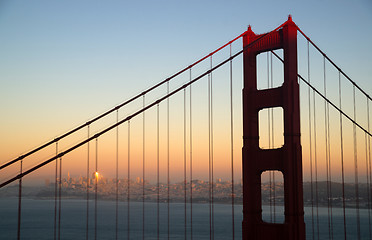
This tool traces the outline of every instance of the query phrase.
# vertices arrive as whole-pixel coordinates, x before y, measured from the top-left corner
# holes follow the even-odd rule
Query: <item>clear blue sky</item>
[[[76,125],[85,121],[174,73],[245,31],[249,23],[257,34],[269,31],[286,21],[288,14],[292,14],[294,22],[367,92],[372,94],[372,2],[368,0],[344,0],[334,1],[326,0],[304,1],[223,1],[219,0],[209,1],[75,1],[71,0],[61,1],[35,1],[1,0],[0,5],[0,127],[1,147],[15,145],[24,134],[34,142],[20,152],[49,139]],[[40,127],[47,127],[47,132],[35,137]],[[58,126],[49,126],[52,120],[57,120]]]

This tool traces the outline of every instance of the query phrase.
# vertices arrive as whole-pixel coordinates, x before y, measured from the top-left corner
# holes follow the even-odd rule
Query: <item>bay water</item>
[[[193,239],[210,239],[210,233],[214,231],[214,239],[233,239],[232,228],[232,204],[216,204],[212,206],[208,203],[192,203],[192,223]],[[157,239],[157,203],[151,202],[145,202],[145,227],[143,231],[143,207],[142,202],[129,202],[129,217],[130,221],[128,226],[128,202],[118,202],[118,239],[128,239],[128,227],[130,239],[142,239],[143,233],[146,239]],[[41,240],[54,238],[55,206],[55,199],[31,199],[23,198],[22,204],[21,239],[36,239]],[[329,209],[322,207],[317,208],[305,207],[306,237],[310,239],[318,239],[318,225],[319,227],[319,239],[329,239],[329,229],[331,229],[334,239],[344,239],[344,220],[342,208],[332,208],[332,228],[330,228],[328,215]],[[61,199],[61,216],[60,235],[61,239],[86,239],[87,200],[75,199]],[[1,198],[0,203],[0,239],[17,239],[18,198]],[[97,204],[97,239],[115,239],[116,232],[115,228],[116,222],[116,202],[99,200]],[[169,203],[169,239],[185,239],[185,203]],[[352,208],[346,208],[346,223],[347,239],[357,239],[357,210]],[[168,203],[159,203],[159,239],[168,239]],[[359,209],[361,239],[370,239],[370,212],[366,209]],[[236,204],[234,208],[234,239],[241,239],[242,205]],[[95,201],[89,200],[88,231],[89,240],[95,238]],[[191,225],[191,212],[190,203],[186,204],[186,239],[190,239]],[[283,222],[283,206],[276,206],[275,223]],[[263,206],[263,220],[270,221],[274,216],[270,214],[270,206]],[[209,215],[211,206],[213,209],[213,217]]]

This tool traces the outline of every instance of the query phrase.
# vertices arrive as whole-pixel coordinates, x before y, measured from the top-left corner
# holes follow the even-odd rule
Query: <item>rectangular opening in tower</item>
[[[284,133],[283,108],[279,107],[273,108],[265,108],[259,111],[259,147],[262,149],[273,149],[282,147],[284,144]]]
[[[284,82],[284,66],[282,62],[274,55],[274,53],[283,58],[283,49],[273,50],[273,54],[271,51],[265,52],[258,54],[256,58],[257,64],[257,90],[261,90],[280,87]]]
[[[283,176],[282,172],[278,171],[264,171],[261,175],[261,182],[262,216],[262,221],[270,223],[284,223],[285,218],[284,217],[284,187]]]

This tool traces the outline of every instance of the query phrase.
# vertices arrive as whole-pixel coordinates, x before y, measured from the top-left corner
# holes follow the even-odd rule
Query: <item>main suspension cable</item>
[[[100,119],[117,110],[125,106],[155,89],[175,78],[189,69],[212,56],[216,53],[228,46],[243,36],[246,33],[244,32],[227,43],[215,50],[211,52],[195,62],[181,70],[164,80],[147,89],[141,93],[118,105],[104,113],[81,125],[58,137],[20,156],[0,166],[0,170],[17,162],[35,153],[56,142],[80,130],[85,127],[86,127]],[[269,33],[267,33],[262,36],[254,41],[252,44],[256,42],[262,38],[266,37]],[[283,24],[278,27],[271,32],[274,32],[281,28],[285,24]],[[241,54],[243,50],[238,54],[237,55]]]
[[[357,120],[355,120],[343,111],[328,99],[320,92],[306,80],[299,74],[297,74],[298,77],[314,91],[314,95],[315,93],[315,92],[328,103],[330,105],[338,111],[344,116],[352,123],[358,127],[361,130],[371,137],[372,137],[372,134],[362,126],[355,121]],[[283,63],[284,63],[284,60],[279,57],[275,52],[271,52]],[[0,186],[1,188],[1,184]]]
[[[343,72],[341,68],[336,65],[319,47],[313,42],[312,41],[298,26],[296,26],[298,31],[318,50],[322,55],[325,58],[347,79],[351,82],[354,87],[355,87],[361,92],[371,101],[372,101],[372,98],[360,87],[344,72]]]
[[[168,94],[162,97],[150,104],[149,104],[144,108],[139,110],[116,123],[108,127],[97,133],[93,136],[71,147],[64,151],[59,153],[58,155],[46,160],[41,163],[6,181],[0,184],[0,188],[5,186],[22,177],[23,177],[53,161],[57,158],[66,154],[82,146],[88,142],[104,134],[113,129],[117,126],[122,124],[130,120],[130,119],[155,106],[156,104],[161,102],[175,94],[184,89],[195,82],[219,68],[231,60],[243,53],[244,50],[256,43],[267,36],[271,33],[276,31],[281,28],[283,24],[278,27],[272,31],[262,35],[243,48],[243,50],[239,51],[229,58],[221,62],[209,70],[208,70],[192,80],[191,82],[186,83]],[[5,167],[11,164],[10,161],[9,163],[2,165],[0,169]],[[357,126],[365,131],[361,126],[356,123]],[[302,79],[307,83],[301,76],[298,76]],[[330,104],[335,107],[331,102]],[[344,112],[343,114],[348,117]],[[318,91],[317,93],[321,95]],[[369,133],[370,137],[372,135]],[[353,120],[349,118],[351,121]]]

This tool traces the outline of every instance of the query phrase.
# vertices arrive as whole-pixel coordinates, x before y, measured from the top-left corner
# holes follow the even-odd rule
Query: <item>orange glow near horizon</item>
[[[226,121],[219,120],[215,122],[214,143],[214,177],[226,180],[230,180],[230,158],[231,154],[229,129],[224,126]],[[208,180],[208,163],[209,159],[208,148],[208,125],[201,119],[202,126],[195,126],[193,132],[193,147],[192,151],[193,167],[193,179]],[[114,130],[98,138],[98,165],[101,172],[94,172],[94,178],[99,179],[103,174],[108,178],[114,178],[116,165],[116,135]],[[173,128],[178,121],[174,120],[170,134],[170,182],[182,181],[184,169],[184,148],[183,129]],[[142,139],[141,118],[137,118],[137,122],[131,121],[130,158],[131,178],[142,177],[143,145]],[[156,180],[157,158],[157,149],[156,130],[153,123],[147,123],[146,128],[145,156],[146,166],[146,180],[151,181]],[[85,176],[87,164],[87,144],[62,157],[62,175],[67,175],[68,170],[73,177]],[[119,166],[119,179],[127,178],[128,152],[127,125],[119,127],[119,150],[118,154]],[[351,133],[349,125],[345,130],[344,142],[344,164],[346,180],[352,181],[354,175],[353,142],[352,137],[345,137]],[[339,147],[340,141],[336,129],[332,129],[331,137],[332,143],[331,147],[333,179],[338,182],[341,169]],[[238,125],[234,130],[234,164],[235,182],[241,182],[241,155],[242,139],[240,133],[242,128]],[[161,127],[159,151],[160,165],[160,180],[165,183],[167,168],[167,142],[166,129],[163,123]],[[304,182],[308,180],[310,175],[309,158],[309,140],[307,124],[303,123],[301,136],[302,146]],[[317,136],[317,155],[319,180],[323,180],[326,174],[325,151],[325,141],[323,136],[320,132]],[[23,165],[25,170],[55,155],[55,147],[51,146],[45,155],[36,154],[25,159]],[[37,173],[26,178],[31,179],[38,176],[53,179],[55,162],[52,162],[36,172]],[[364,137],[359,133],[358,148],[359,170],[362,177],[365,171],[364,162]],[[90,169],[94,169],[96,157],[95,141],[91,141],[89,153]],[[187,129],[186,156],[186,164],[187,178],[189,181],[190,161],[189,129]],[[259,134],[265,144],[267,136],[266,123]],[[60,142],[58,148],[62,150],[74,145]],[[80,142],[84,135],[73,139],[73,143]],[[19,165],[11,168],[11,172],[18,173]],[[318,126],[321,133],[322,118]],[[283,124],[277,119],[276,123]],[[275,126],[275,130],[281,127]],[[313,166],[314,164],[314,153],[313,155]]]

